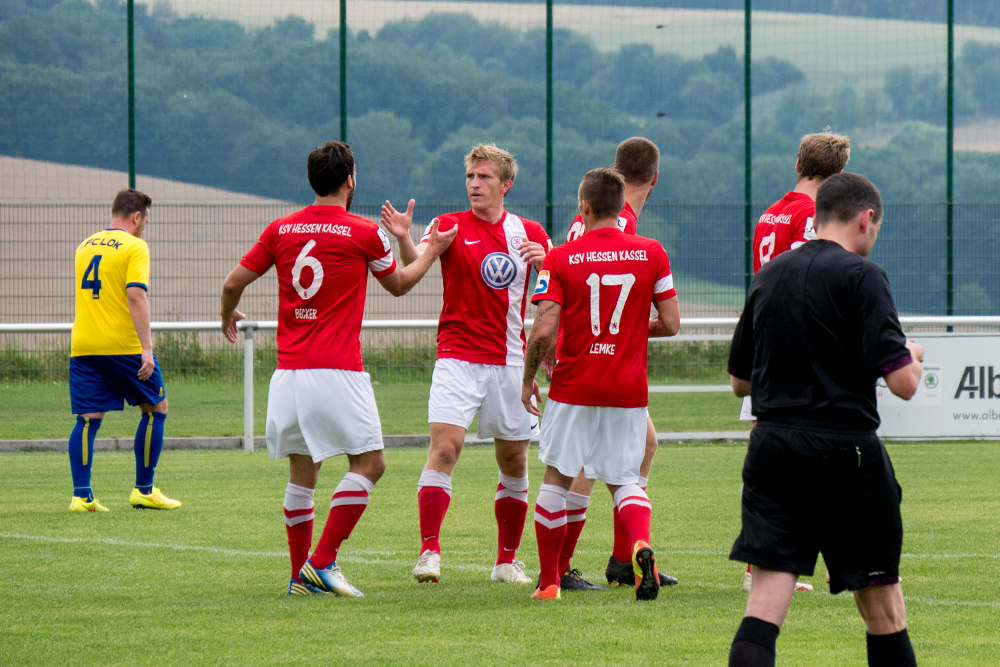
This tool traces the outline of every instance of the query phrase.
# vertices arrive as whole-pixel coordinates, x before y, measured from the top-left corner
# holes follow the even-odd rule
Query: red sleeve
[[[544,259],[542,270],[538,274],[535,290],[532,296],[532,303],[536,304],[542,301],[547,300],[563,305],[564,299],[562,280],[562,274],[559,270],[560,264],[557,257],[550,253]]]
[[[656,275],[657,277],[654,287],[653,301],[659,301],[667,299],[677,296],[674,285],[668,257],[665,251],[660,244],[655,242],[652,246],[652,253],[657,263]]]
[[[451,217],[439,216],[431,221],[427,226],[419,242],[420,243],[428,242],[430,237],[431,227],[435,219],[437,220],[439,225],[438,232],[444,232],[453,228],[457,223],[455,219]]]
[[[396,263],[391,251],[389,239],[385,232],[380,227],[374,227],[366,237],[362,246],[363,253],[368,262],[368,266],[375,278],[382,278],[394,272],[396,268]]]
[[[798,209],[793,216],[791,222],[791,249],[794,249],[816,237],[810,220],[815,216],[815,205],[809,205]]]
[[[243,257],[240,262],[241,265],[259,275],[263,275],[275,262],[274,254],[277,228],[275,224],[271,223],[262,233],[257,241]]]

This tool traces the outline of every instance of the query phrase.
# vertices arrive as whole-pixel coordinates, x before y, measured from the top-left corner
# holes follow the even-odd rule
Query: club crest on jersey
[[[536,295],[546,293],[549,286],[550,274],[548,270],[544,270],[539,272],[534,293]]]
[[[511,246],[516,250],[520,249],[523,244],[523,239],[519,236],[514,236],[511,240]]]
[[[504,289],[510,286],[516,278],[518,273],[518,269],[513,259],[508,254],[497,252],[487,254],[481,265],[481,274],[485,282],[490,286],[496,289]]]

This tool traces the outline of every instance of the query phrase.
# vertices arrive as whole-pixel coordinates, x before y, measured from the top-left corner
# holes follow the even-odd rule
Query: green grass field
[[[629,589],[567,595],[555,604],[529,600],[530,588],[488,582],[496,538],[492,510],[497,470],[489,447],[468,448],[454,476],[454,498],[441,535],[445,552],[442,583],[418,585],[410,577],[418,542],[415,485],[426,454],[420,450],[387,450],[388,469],[354,535],[344,546],[340,561],[349,579],[368,595],[360,600],[284,596],[288,575],[281,507],[287,467],[259,453],[167,451],[161,459],[157,484],[186,505],[171,513],[134,512],[127,505],[134,464],[131,453],[97,453],[93,486],[111,514],[69,514],[69,469],[63,454],[0,454],[0,491],[0,664],[5,665],[393,665],[721,665],[743,610],[742,568],[725,557],[738,529],[742,446],[661,447],[650,479],[655,545],[661,566],[682,580],[653,603],[634,603]],[[904,493],[905,540],[902,567],[911,634],[921,666],[1000,665],[1000,548],[995,518],[1000,515],[1000,444],[976,443],[889,446]],[[865,665],[864,630],[850,597],[822,593],[823,564],[818,563],[814,593],[797,594],[778,644],[778,665]],[[597,489],[575,563],[595,579],[603,572],[611,542],[610,502],[606,493]],[[345,466],[338,458],[325,466],[317,494],[317,538],[326,513],[324,507]],[[538,571],[533,530],[529,523],[520,552],[532,576]],[[533,449],[530,499],[533,504],[542,474]]]
[[[241,435],[243,431],[243,384],[189,380],[166,383],[170,409],[166,430],[167,437]],[[0,383],[0,439],[67,438],[73,426],[68,385],[53,383],[26,383],[20,385]],[[727,393],[650,394],[650,413],[659,431],[747,430],[747,425],[738,421],[740,400]],[[383,384],[374,386],[384,434],[416,434],[429,432],[427,418],[428,384]],[[134,434],[139,417],[138,408],[127,408],[122,412],[107,413],[99,433],[100,437],[129,437]],[[264,434],[268,385],[264,382],[255,385],[255,430],[258,435]]]

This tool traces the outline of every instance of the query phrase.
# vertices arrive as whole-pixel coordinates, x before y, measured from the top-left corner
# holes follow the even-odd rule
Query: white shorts
[[[569,477],[576,477],[582,468],[586,477],[614,485],[634,484],[639,480],[641,463],[644,457],[648,414],[647,408],[628,408],[573,405],[547,399],[542,422],[539,452],[539,460]]]
[[[369,374],[362,372],[333,369],[277,369],[272,376],[269,387],[265,433],[269,456],[276,459],[284,458],[291,454],[309,455],[316,462],[341,454],[355,455],[370,451],[383,449],[381,426]]]
[[[740,416],[740,421],[751,422],[756,420],[756,418],[752,413],[751,397],[746,395],[743,400]]]
[[[437,360],[433,372],[428,411],[428,422],[451,424],[468,429],[478,412],[479,418],[477,436],[482,439],[493,438],[516,441],[529,439],[538,435],[538,418],[527,412],[521,401],[523,367],[518,366],[482,364],[447,358]]]

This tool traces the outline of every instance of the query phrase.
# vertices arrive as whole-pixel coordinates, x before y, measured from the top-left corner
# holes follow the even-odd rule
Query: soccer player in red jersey
[[[539,458],[547,466],[534,513],[541,574],[534,598],[548,599],[560,597],[559,561],[567,535],[568,512],[567,497],[574,479],[581,469],[588,478],[604,480],[612,494],[621,519],[629,533],[637,599],[655,599],[661,586],[650,541],[651,502],[639,485],[648,415],[647,340],[652,328],[672,336],[679,329],[679,311],[667,254],[656,241],[622,233],[616,221],[624,202],[625,180],[615,169],[605,168],[588,171],[579,187],[579,204],[586,232],[580,239],[562,245],[547,254],[532,299],[539,307],[527,346],[521,398],[528,413],[541,414],[531,399],[540,397],[534,377],[549,344],[558,336],[557,364],[554,370],[541,431]],[[657,311],[656,325],[648,320],[651,303]]]
[[[639,137],[633,137],[622,142],[616,150],[615,168],[625,179],[625,203],[617,219],[617,225],[626,235],[635,235],[637,231],[637,219],[658,180],[659,150],[652,141]],[[601,590],[607,588],[585,580],[579,570],[571,568],[570,562],[586,520],[586,513],[594,483],[594,479],[587,479],[582,470],[573,483],[568,496],[568,520],[567,537],[560,559],[561,588],[576,590]],[[614,539],[613,550],[604,574],[609,584],[634,585],[630,537],[615,507],[613,511]],[[658,446],[655,426],[647,419],[646,450],[640,469],[639,486],[645,491],[653,460]],[[578,214],[567,232],[567,242],[580,238],[585,231],[582,216]],[[555,345],[553,344],[543,363],[543,368],[551,376]],[[677,579],[660,571],[660,585],[675,585]]]
[[[340,544],[349,537],[368,504],[369,496],[385,468],[381,428],[370,380],[362,365],[360,335],[369,272],[391,293],[398,297],[411,289],[456,236],[456,232],[439,232],[433,224],[424,253],[405,268],[397,267],[387,236],[373,221],[348,213],[357,181],[352,151],[346,143],[328,142],[314,150],[308,157],[308,178],[316,194],[315,204],[271,223],[225,280],[222,295],[222,330],[231,343],[237,339],[237,322],[245,317],[235,309],[245,288],[274,265],[279,283],[278,366],[270,382],[266,424],[266,441],[271,458],[290,458],[290,480],[285,493],[284,511],[292,568],[288,594],[326,593],[341,596],[363,596],[343,575],[336,561]],[[313,496],[322,460],[341,454],[348,456],[349,470],[335,489],[322,535],[311,557],[314,509]]]
[[[816,194],[821,184],[832,175],[842,173],[850,158],[849,137],[826,132],[807,135],[801,140],[795,168],[798,179],[795,189],[770,206],[756,224],[752,246],[754,274],[774,258],[786,251],[795,249],[816,238],[814,223]],[[739,420],[755,422],[750,397],[745,396]],[[748,564],[744,577],[743,589],[749,593],[752,580],[751,569]],[[809,591],[813,588],[807,583],[797,582],[796,591]]]
[[[441,553],[439,534],[451,498],[451,475],[460,455],[467,429],[479,411],[478,437],[494,439],[499,478],[495,499],[495,514],[498,527],[498,549],[491,580],[532,584],[515,557],[526,519],[528,482],[527,453],[529,440],[537,431],[537,420],[522,409],[518,396],[525,341],[523,323],[531,266],[540,267],[550,240],[539,223],[522,219],[504,210],[504,198],[513,185],[518,167],[511,153],[491,145],[477,145],[466,157],[466,186],[472,210],[438,216],[435,221],[443,232],[458,229],[458,239],[441,255],[443,305],[439,321],[437,355],[429,399],[430,447],[428,460],[417,484],[421,539],[420,556],[412,574],[419,582],[439,581]],[[382,222],[398,240],[403,264],[415,261],[426,251],[427,233],[416,246],[409,235],[414,200],[402,214],[387,201],[382,210]]]

